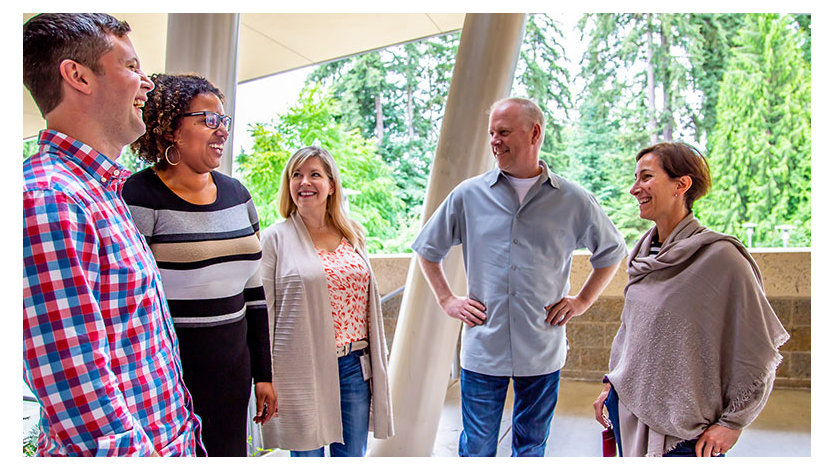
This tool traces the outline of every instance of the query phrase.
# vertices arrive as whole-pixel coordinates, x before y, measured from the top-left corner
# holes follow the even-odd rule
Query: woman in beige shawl
[[[655,222],[655,226],[642,236],[628,258],[628,274],[621,326],[614,340],[603,392],[594,403],[596,418],[603,426],[613,425],[621,456],[721,456],[733,447],[743,429],[760,413],[771,391],[780,356],[778,348],[789,338],[764,295],[760,271],[751,256],[736,238],[705,229],[692,214],[692,203],[708,191],[710,184],[709,168],[701,153],[683,143],[661,143],[639,151],[637,157],[636,180],[631,190],[639,205],[640,217]]]
[[[342,189],[336,162],[328,151],[319,147],[304,147],[289,159],[283,172],[279,204],[280,213],[286,220],[269,227],[262,235],[263,255],[261,271],[269,315],[269,330],[272,347],[273,381],[277,396],[277,415],[262,427],[265,447],[291,450],[291,456],[324,456],[324,446],[329,446],[330,456],[364,456],[370,427],[377,439],[386,439],[394,434],[387,370],[387,352],[377,285],[366,253],[363,232],[360,225],[347,217],[342,206]]]

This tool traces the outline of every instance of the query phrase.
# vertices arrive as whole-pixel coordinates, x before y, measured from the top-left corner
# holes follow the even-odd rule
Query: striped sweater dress
[[[123,197],[139,230],[144,236],[157,262],[179,342],[185,383],[193,397],[195,411],[203,423],[202,439],[209,456],[246,456],[246,421],[248,401],[252,382],[272,382],[266,303],[259,271],[261,255],[258,218],[254,204],[246,188],[235,179],[218,172],[211,173],[217,188],[217,198],[212,204],[196,205],[183,200],[165,185],[149,167],[131,176],[124,185]]]

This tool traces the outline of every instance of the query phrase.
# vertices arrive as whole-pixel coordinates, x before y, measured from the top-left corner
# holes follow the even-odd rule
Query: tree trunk
[[[406,88],[407,97],[406,108],[407,133],[409,142],[413,141],[414,137],[414,115],[413,92],[412,87],[409,83]]]
[[[658,125],[656,117],[655,90],[656,86],[655,81],[655,71],[653,61],[653,42],[652,15],[648,13],[647,19],[646,48],[647,46],[646,59],[647,81],[646,91],[647,95],[648,119],[649,117],[648,126],[650,141],[652,145],[657,143]]]
[[[674,127],[674,121],[672,113],[671,93],[672,87],[672,81],[670,68],[671,66],[671,53],[666,22],[661,17],[661,27],[660,32],[661,38],[661,49],[663,54],[661,58],[662,66],[663,105],[662,119],[663,121],[663,139],[668,142],[672,140],[672,136]]]
[[[377,95],[375,98],[376,122],[375,133],[377,141],[378,146],[382,146],[383,142],[384,132],[382,105],[381,95]]]

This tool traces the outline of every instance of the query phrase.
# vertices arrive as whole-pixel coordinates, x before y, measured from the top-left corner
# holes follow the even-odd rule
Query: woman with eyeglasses
[[[207,456],[247,456],[247,410],[253,380],[258,412],[254,422],[265,423],[275,412],[276,396],[273,388],[266,303],[259,270],[261,255],[258,218],[254,204],[246,188],[236,180],[217,171],[230,130],[231,118],[224,114],[223,94],[207,80],[199,76],[155,74],[150,77],[155,85],[142,112],[147,132],[130,146],[141,158],[153,165],[131,176],[124,185],[123,197],[156,259],[179,343],[185,383],[193,398],[195,412],[201,417],[203,442]]]

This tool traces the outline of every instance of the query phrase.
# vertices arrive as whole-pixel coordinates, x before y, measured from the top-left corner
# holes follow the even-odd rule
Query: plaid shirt
[[[150,250],[138,232],[120,195],[122,186],[130,172],[88,146],[56,131],[46,130],[39,135],[40,151],[23,163],[23,293],[24,379],[42,406],[38,455],[150,455],[154,450],[162,455],[193,455],[200,440],[200,421],[193,412],[192,399],[182,380],[178,343],[163,292],[161,280]]]

